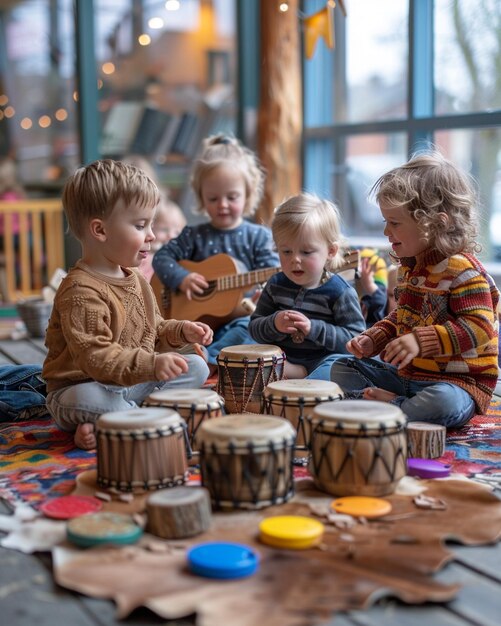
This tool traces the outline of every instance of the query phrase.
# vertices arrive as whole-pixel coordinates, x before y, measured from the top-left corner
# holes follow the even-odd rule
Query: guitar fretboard
[[[242,288],[264,282],[274,274],[280,271],[281,267],[276,267],[274,268],[268,268],[261,270],[256,270],[241,274],[229,275],[217,278],[217,281],[210,281],[212,285],[214,282],[216,285],[217,291],[221,291]]]

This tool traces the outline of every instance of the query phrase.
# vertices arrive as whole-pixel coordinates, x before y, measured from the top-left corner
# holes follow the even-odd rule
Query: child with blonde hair
[[[96,446],[95,423],[100,414],[112,411],[125,411],[139,406],[154,390],[167,387],[200,387],[209,375],[205,359],[195,354],[180,355],[175,350],[193,341],[207,346],[212,340],[212,330],[205,324],[188,321],[164,320],[160,315],[152,289],[136,268],[147,255],[154,239],[152,227],[160,197],[157,186],[143,171],[135,167],[108,159],[95,162],[80,168],[69,178],[64,188],[62,200],[70,229],[82,245],[82,257],[63,280],[56,293],[45,342],[48,351],[41,374],[47,383],[47,408],[61,430],[73,431],[75,444],[85,450]]]
[[[166,243],[180,234],[186,225],[186,219],[179,205],[166,198],[161,200],[157,208],[154,222],[152,227],[155,238],[148,255],[138,267],[147,280],[150,281],[154,273],[153,264],[153,258],[156,252]]]
[[[492,279],[474,254],[480,248],[476,242],[477,227],[476,196],[471,178],[437,152],[417,154],[405,164],[386,173],[377,181],[373,189],[386,225],[384,230],[399,265],[395,294],[396,306],[387,316],[347,343],[347,348],[355,357],[341,357],[333,364],[331,376],[350,396],[392,403],[400,407],[410,421],[427,421],[451,427],[462,426],[477,412],[484,413],[489,405],[498,377],[498,325],[497,314],[499,293]]]
[[[265,174],[255,154],[235,138],[217,134],[205,139],[200,153],[194,162],[191,181],[197,204],[196,211],[207,216],[210,221],[193,226],[186,226],[178,237],[165,244],[154,256],[153,267],[161,282],[171,291],[180,290],[188,300],[201,295],[210,286],[204,274],[181,267],[179,262],[185,260],[201,262],[216,254],[224,253],[237,260],[243,272],[278,266],[278,257],[274,249],[270,230],[266,227],[247,220],[253,216],[262,198]],[[209,363],[215,371],[217,356],[222,348],[231,345],[239,345],[253,342],[248,332],[249,316],[241,314],[216,330],[213,343],[208,347]],[[212,311],[207,303],[207,315],[218,311]]]
[[[280,259],[281,272],[271,277],[266,284],[251,318],[249,329],[251,335],[257,342],[278,345],[286,353],[285,374],[287,378],[321,378],[329,380],[331,364],[340,353],[346,353],[346,342],[366,328],[357,293],[342,277],[333,272],[342,266],[343,262],[339,214],[335,205],[314,195],[303,193],[288,199],[276,209],[271,228]]]

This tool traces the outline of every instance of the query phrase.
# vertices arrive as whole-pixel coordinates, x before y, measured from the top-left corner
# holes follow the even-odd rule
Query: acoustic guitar
[[[251,311],[245,306],[244,295],[250,287],[263,283],[280,270],[280,266],[247,272],[240,272],[240,267],[237,261],[227,254],[218,254],[199,262],[183,260],[178,263],[190,272],[195,272],[204,276],[210,286],[200,294],[194,294],[190,301],[182,291],[173,291],[165,288],[155,273],[150,281],[161,312],[166,319],[201,321],[210,325],[214,330],[231,320],[237,317],[248,315]],[[359,252],[355,250],[346,252],[344,259],[344,263],[336,272],[342,272],[352,269],[356,270],[359,263]]]
[[[205,322],[215,329],[233,319],[237,317],[248,315],[249,311],[242,302],[245,293],[253,286],[264,282],[280,270],[280,266],[247,272],[240,272],[239,263],[228,254],[218,254],[199,262],[183,260],[178,264],[190,272],[197,272],[205,277],[210,286],[200,294],[194,294],[190,301],[183,292],[168,290],[163,285],[155,273],[150,281],[161,311],[166,319],[185,319]]]

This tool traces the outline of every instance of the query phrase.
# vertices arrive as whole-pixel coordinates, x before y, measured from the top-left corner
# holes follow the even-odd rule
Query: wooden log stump
[[[446,427],[441,425],[425,422],[409,422],[407,425],[408,453],[409,458],[417,458],[432,459],[440,457],[444,454],[445,449]]]
[[[209,492],[204,487],[176,487],[157,491],[150,495],[146,501],[147,523],[147,531],[157,536],[167,539],[185,538],[199,534],[207,530],[211,522],[211,508]]]

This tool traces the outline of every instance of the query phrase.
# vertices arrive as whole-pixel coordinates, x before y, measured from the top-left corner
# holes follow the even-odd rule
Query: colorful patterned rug
[[[0,425],[0,497],[10,502],[21,500],[36,507],[47,498],[72,492],[77,474],[96,467],[95,451],[87,452],[74,447],[72,435],[63,432],[56,428],[49,417]],[[474,417],[465,427],[448,433],[445,455],[438,460],[452,465],[452,471],[471,477],[476,474],[495,474],[501,477],[501,400],[494,400],[487,415]],[[190,481],[195,483],[199,481],[198,469],[192,468]],[[306,468],[296,468],[295,475],[298,479],[308,474]]]

